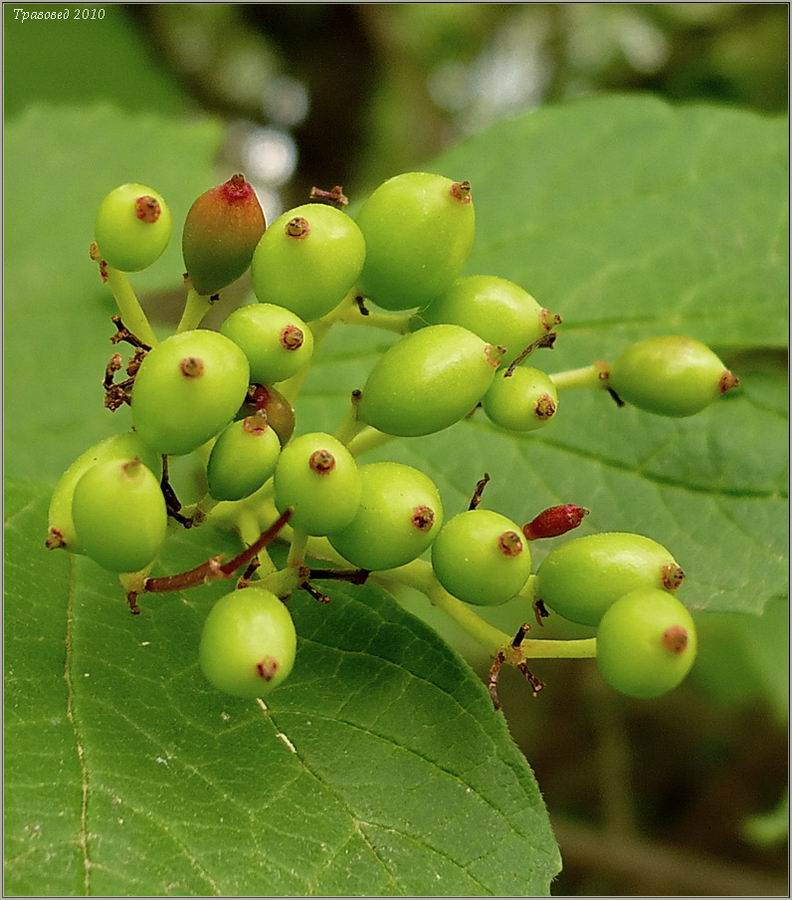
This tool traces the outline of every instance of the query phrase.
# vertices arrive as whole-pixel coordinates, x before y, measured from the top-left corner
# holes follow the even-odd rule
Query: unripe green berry
[[[207,617],[202,632],[199,651],[200,666],[206,678],[214,687],[232,696],[249,699],[265,696],[283,682],[292,670],[296,653],[296,633],[290,613],[284,604],[270,591],[256,586],[230,592],[217,601]]]
[[[262,303],[240,307],[228,316],[221,327],[221,332],[243,350],[250,364],[250,377],[253,382],[268,384],[282,381],[296,374],[310,364],[314,344],[312,332],[303,320],[290,310],[270,304]]]
[[[541,306],[533,297],[517,284],[496,276],[471,275],[459,278],[445,291],[415,317],[416,324],[456,324],[468,329],[489,343],[504,346],[510,356],[516,356],[520,351],[546,334],[560,322],[560,318]]]
[[[77,535],[72,516],[72,506],[75,487],[85,473],[97,463],[112,460],[123,460],[138,458],[158,477],[161,471],[161,457],[145,444],[136,433],[130,432],[111,436],[88,449],[76,459],[62,475],[53,492],[49,508],[49,530],[46,544],[51,549],[62,547],[73,553],[82,554],[84,551]]]
[[[282,450],[274,475],[275,504],[281,513],[290,507],[294,510],[290,525],[311,535],[325,535],[342,530],[352,521],[360,504],[361,490],[361,479],[355,460],[345,446],[332,436],[322,433],[309,433],[293,440]]]
[[[350,524],[343,530],[330,534],[329,539],[333,547],[353,565],[371,571],[387,569],[403,565],[417,558],[430,545],[441,528],[443,517],[442,501],[435,485],[425,474],[409,466],[388,461],[363,465],[359,470],[362,488],[359,509]]]
[[[135,572],[145,567],[157,556],[164,541],[167,527],[167,512],[159,481],[139,459],[113,460],[96,463],[85,473],[75,487],[72,508],[74,524],[85,553],[106,569],[116,572]]]
[[[680,336],[649,337],[628,347],[610,367],[609,384],[623,400],[647,412],[670,417],[686,417],[698,413],[722,395],[738,385],[739,381],[707,346],[697,340]]]
[[[439,325],[428,327],[401,339],[382,356],[368,377],[359,406],[359,419],[386,433],[399,436],[419,436],[439,431],[453,424],[472,411],[490,386],[502,356],[502,349],[486,343],[467,329],[454,325]]]
[[[518,432],[530,432],[548,424],[558,409],[558,399],[556,387],[548,375],[538,369],[527,367],[516,367],[509,377],[505,377],[506,369],[499,371],[482,401],[483,408],[490,420],[501,427]]]
[[[274,387],[260,384],[250,384],[245,402],[236,417],[241,418],[260,412],[266,413],[268,423],[278,436],[281,446],[285,445],[290,439],[295,427],[295,416],[294,409],[286,398],[278,391]]]
[[[531,553],[518,525],[506,517],[489,510],[477,509],[466,511],[455,516],[444,525],[432,546],[432,565],[439,582],[452,595],[468,603],[478,605],[497,605],[507,602],[523,589],[531,572]]]
[[[264,216],[254,190],[242,174],[235,174],[226,182],[206,192],[196,199],[186,217],[182,240],[184,263],[197,294],[209,296],[221,290],[241,276],[249,268],[254,251],[266,227]]]
[[[151,265],[161,256],[170,239],[172,224],[170,211],[163,197],[151,188],[137,183],[129,183],[120,186],[105,196],[100,205],[95,222],[95,237],[101,257],[112,267],[121,271],[132,272],[144,269]]]
[[[245,398],[249,382],[249,366],[244,352],[223,335],[208,330],[194,330],[172,335],[149,352],[143,361],[136,376],[132,394],[132,415],[135,427],[141,438],[160,453],[179,455],[191,452],[215,435],[232,419]]]
[[[448,288],[464,267],[473,245],[475,230],[475,216],[469,182],[455,182],[439,175],[412,172],[399,175],[380,185],[364,203],[356,217],[366,243],[366,257],[360,283],[365,295],[384,308],[394,310],[425,306]]]
[[[568,620],[585,625],[597,625],[613,602],[628,592],[639,589],[661,589],[672,591],[679,587],[685,574],[665,547],[650,539],[638,534],[613,532],[588,535],[568,541],[557,547],[544,559],[537,572],[536,595],[552,610]]]
[[[633,591],[616,600],[602,618],[597,634],[597,662],[599,670],[607,683],[620,692],[635,698],[655,698],[675,688],[686,676],[695,660],[697,645],[696,629],[689,612],[676,598],[661,590],[642,588]]]
[[[256,248],[252,264],[252,274],[254,289],[259,301],[277,304],[293,311],[306,320],[318,319],[338,305],[356,283],[363,265],[366,250],[364,239],[355,221],[338,209],[320,204],[307,204],[287,211],[274,221]]]
[[[280,452],[280,442],[274,430],[268,426],[266,414],[260,413],[228,425],[219,436],[212,449],[207,467],[208,488],[211,496],[217,500],[232,501],[243,499],[258,490],[274,472]]]

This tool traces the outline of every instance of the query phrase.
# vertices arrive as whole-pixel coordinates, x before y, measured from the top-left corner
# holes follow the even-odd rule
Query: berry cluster
[[[283,682],[292,668],[298,641],[286,601],[298,587],[327,602],[314,582],[331,579],[415,586],[491,649],[494,661],[489,687],[497,706],[497,676],[504,662],[519,668],[537,692],[543,685],[526,667],[529,657],[596,656],[603,676],[615,688],[636,697],[658,696],[681,682],[695,658],[696,634],[690,615],[674,595],[685,574],[667,550],[641,534],[603,533],[571,540],[554,549],[532,575],[531,542],[563,534],[578,526],[588,511],[574,504],[552,507],[523,525],[479,505],[489,476],[479,481],[468,509],[447,519],[436,485],[421,470],[391,461],[358,465],[358,455],[395,437],[429,436],[482,409],[494,425],[517,433],[546,428],[558,411],[560,392],[577,387],[605,388],[616,400],[662,416],[692,416],[739,382],[706,346],[685,337],[651,337],[628,348],[616,361],[550,375],[525,363],[532,352],[553,346],[561,319],[513,282],[489,275],[460,276],[473,245],[476,216],[469,182],[410,172],[381,184],[351,219],[341,187],[312,193],[313,202],[288,211],[267,227],[254,191],[241,174],[198,197],[185,219],[182,242],[188,297],[176,333],[159,342],[126,276],[156,262],[171,237],[171,217],[164,198],[148,186],[128,183],[108,193],[99,208],[91,254],[120,306],[112,341],[133,346],[124,381],[115,380],[125,361],[115,352],[104,373],[105,407],[131,406],[133,431],[108,438],[82,454],[63,475],[51,499],[47,546],[87,555],[119,576],[135,614],[140,594],[186,588],[238,574],[237,588],[216,603],[205,621],[198,657],[209,682],[232,695],[258,698]],[[378,360],[334,435],[314,432],[294,437],[294,404],[316,348],[331,326],[341,323],[387,329],[401,336]],[[150,576],[170,526],[195,528],[208,518],[235,524],[246,547],[233,559],[212,558],[186,573]],[[526,640],[527,624],[512,638],[485,623],[470,607],[503,604],[516,597],[525,602],[540,625],[549,612],[598,629],[596,639],[573,641]],[[222,290],[250,269],[257,302],[231,311],[218,333],[197,327]],[[207,493],[191,507],[183,507],[169,478],[168,458],[190,454],[200,461]],[[278,570],[265,548],[282,534],[291,534],[287,564]],[[331,564],[319,569],[306,565],[306,553]]]

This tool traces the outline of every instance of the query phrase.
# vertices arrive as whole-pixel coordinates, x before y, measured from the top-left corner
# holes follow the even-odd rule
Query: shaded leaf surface
[[[474,674],[427,628],[403,612],[379,589],[332,587],[333,603],[323,608],[301,593],[291,602],[301,643],[293,676],[264,705],[220,696],[205,683],[196,664],[200,627],[213,599],[229,588],[219,585],[185,594],[145,597],[142,616],[129,617],[115,579],[87,560],[43,551],[47,497],[25,483],[12,487],[6,532],[9,594],[6,607],[7,713],[6,891],[19,894],[462,894],[544,894],[560,865],[546,813],[531,772]],[[195,533],[175,532],[169,540],[166,569],[186,568],[217,549],[233,550],[228,537],[204,529]]]

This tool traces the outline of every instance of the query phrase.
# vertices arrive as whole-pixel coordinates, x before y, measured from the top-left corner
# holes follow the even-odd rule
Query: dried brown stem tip
[[[471,185],[469,181],[465,180],[466,181],[453,182],[450,189],[451,196],[460,203],[468,204],[472,202]]]
[[[54,528],[49,529],[48,535],[45,541],[45,545],[48,550],[52,550],[62,548],[66,546],[66,542],[60,529]]]
[[[304,344],[304,333],[298,326],[291,324],[286,326],[281,330],[279,338],[280,343],[283,348],[288,351],[296,351]]]
[[[544,329],[549,332],[556,326],[562,324],[562,317],[558,314],[546,308],[541,308],[539,315],[540,321]]]
[[[147,351],[151,350],[151,346],[145,343],[127,328],[119,315],[112,315],[111,320],[116,328],[116,333],[110,339],[111,343],[116,344],[123,342],[129,343],[133,347]]]
[[[496,369],[500,366],[503,357],[506,351],[506,348],[500,345],[486,344],[484,352],[487,363],[491,366]]]
[[[536,350],[543,348],[552,349],[558,334],[551,331],[530,344],[525,348],[518,355],[510,364],[504,374],[505,379],[511,377],[518,366],[530,355]]]
[[[676,626],[672,626],[665,630],[662,636],[662,643],[665,649],[676,655],[682,654],[688,645],[688,631],[682,626]]]
[[[523,535],[529,540],[534,540],[559,536],[564,534],[578,527],[590,511],[583,507],[573,504],[565,504],[547,508],[522,527]]]
[[[192,357],[186,357],[180,361],[180,370],[185,377],[192,378],[202,377],[204,370],[204,365],[202,359],[190,356]]]
[[[727,369],[721,377],[719,383],[719,390],[721,395],[724,394],[740,385],[740,379]]]
[[[285,232],[289,237],[297,239],[302,239],[306,237],[310,234],[310,223],[303,217],[294,217],[286,223]]]
[[[135,213],[137,218],[141,221],[147,223],[154,223],[160,218],[161,212],[161,207],[158,201],[153,197],[149,195],[145,195],[137,198],[135,205]]]
[[[523,542],[520,536],[515,531],[506,531],[498,537],[498,548],[503,554],[509,557],[515,557],[522,553],[524,548]]]
[[[663,567],[661,571],[661,581],[665,590],[670,591],[676,591],[681,585],[685,578],[685,572],[678,564],[672,563]]]
[[[335,467],[336,463],[334,456],[327,449],[318,449],[312,453],[309,459],[309,467],[317,474],[322,475],[326,475],[332,471]]]
[[[348,205],[349,201],[343,192],[343,187],[340,185],[335,185],[329,191],[321,189],[315,186],[311,188],[309,195],[309,199],[326,203],[340,208]]]
[[[484,491],[491,478],[489,473],[484,473],[483,477],[478,481],[476,485],[467,510],[475,510],[479,505],[482,499]]]
[[[412,525],[418,530],[424,533],[429,532],[433,526],[435,521],[435,513],[429,506],[417,506],[413,511],[411,518]]]

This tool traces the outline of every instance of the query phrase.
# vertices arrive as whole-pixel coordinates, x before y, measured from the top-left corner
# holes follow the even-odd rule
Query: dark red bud
[[[578,527],[585,516],[589,514],[589,510],[575,504],[564,504],[545,509],[530,522],[524,525],[522,530],[527,540],[534,540],[562,535]]]

